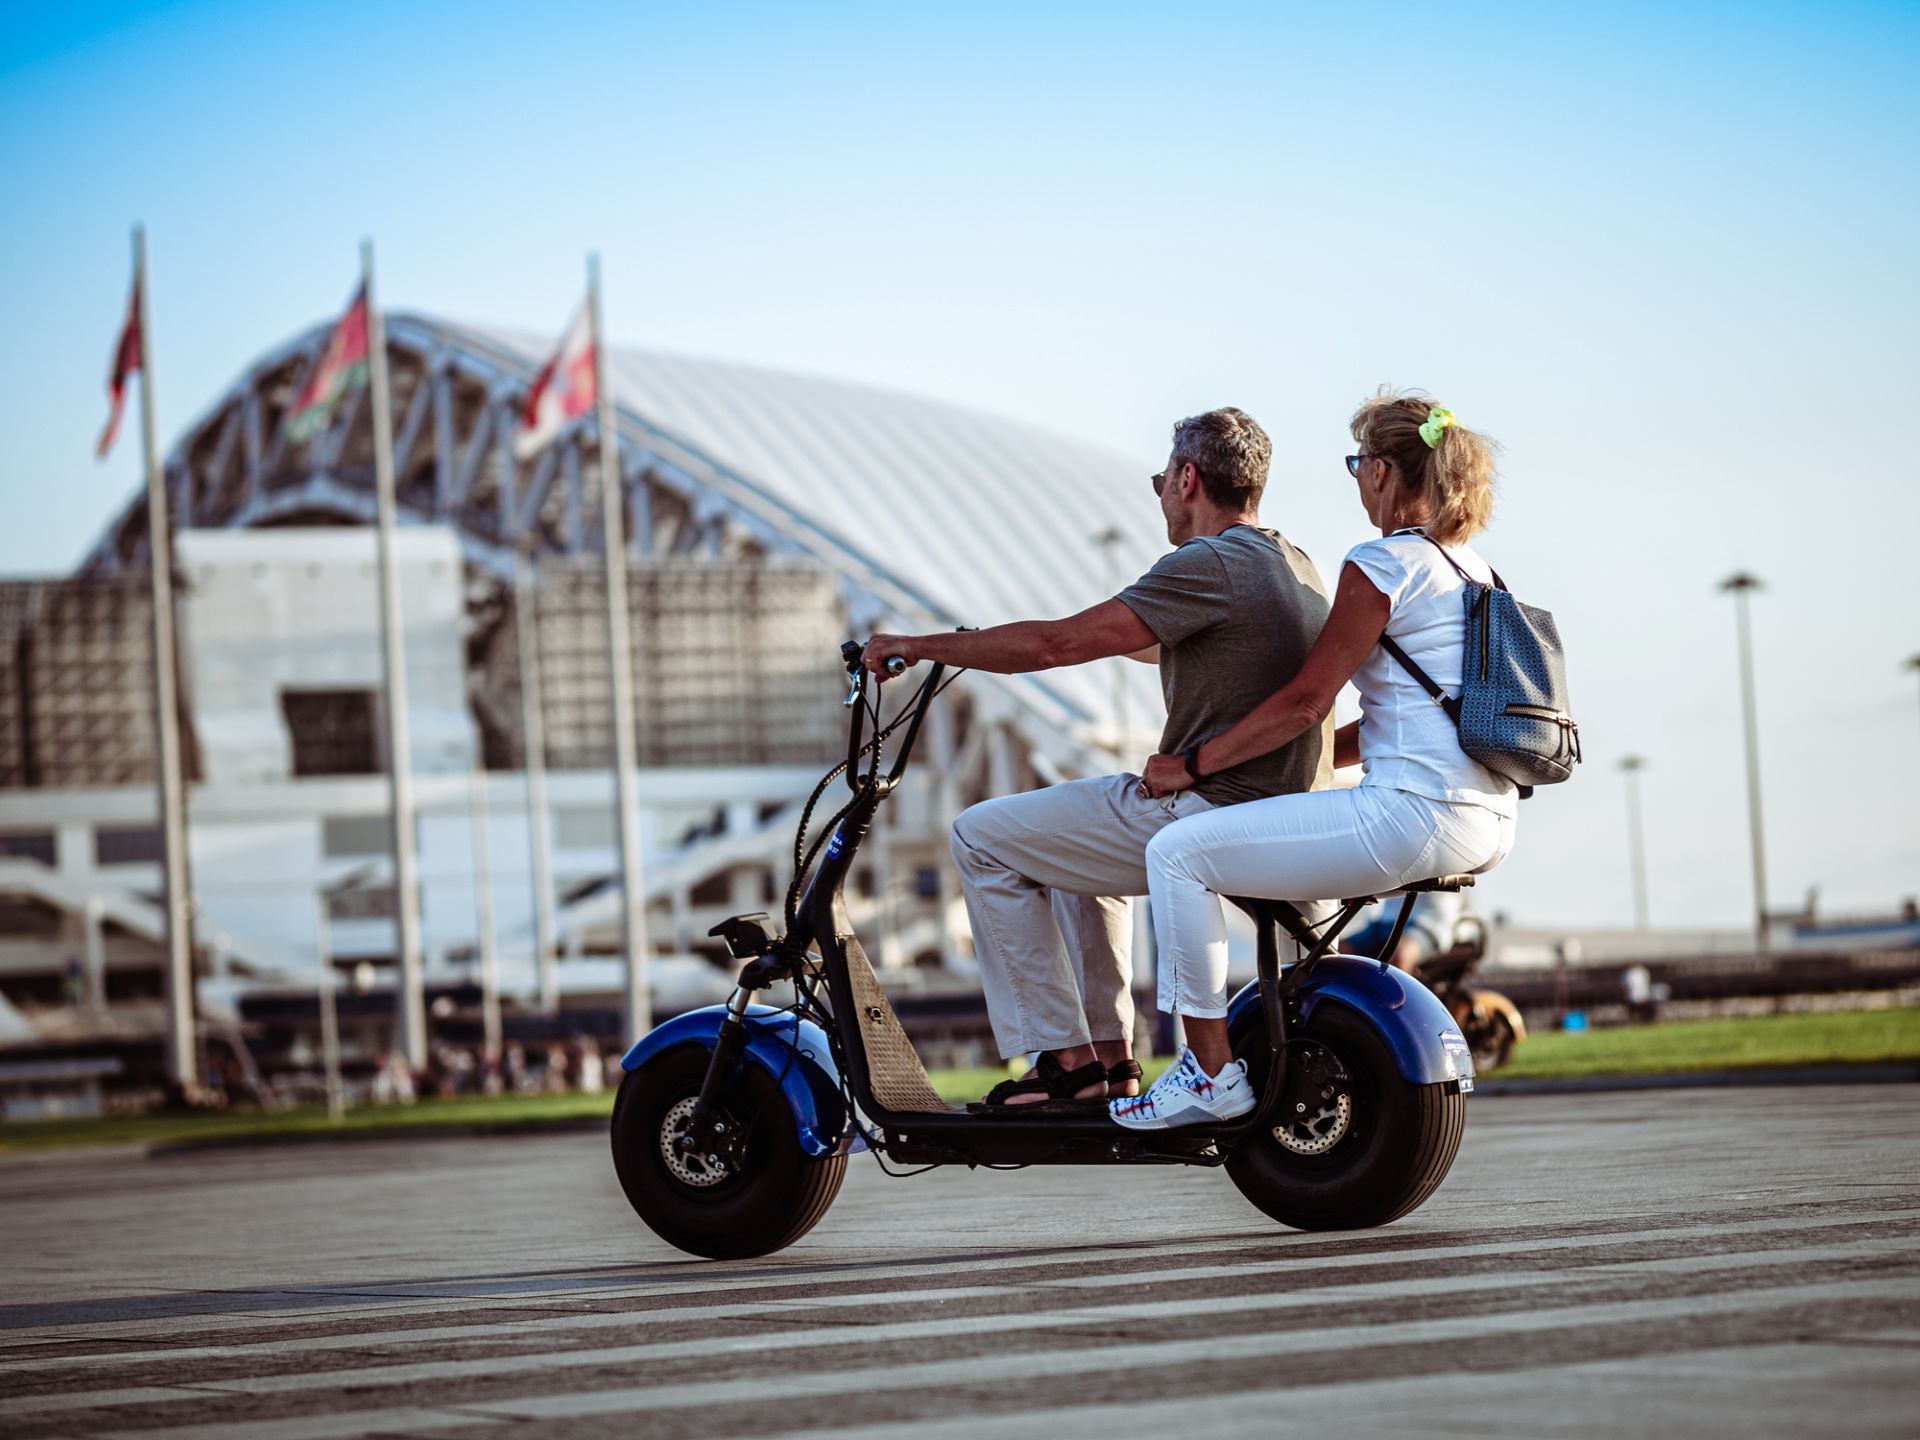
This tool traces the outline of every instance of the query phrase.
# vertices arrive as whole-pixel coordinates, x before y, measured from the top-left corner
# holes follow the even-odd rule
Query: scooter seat
[[[1408,883],[1391,893],[1395,894],[1441,892],[1456,892],[1475,886],[1475,875],[1470,874],[1445,875]]]
[[[1356,907],[1389,898],[1411,894],[1443,891],[1456,892],[1475,886],[1475,877],[1471,874],[1440,876],[1407,883],[1393,890],[1383,890],[1367,896],[1349,897],[1342,903]]]

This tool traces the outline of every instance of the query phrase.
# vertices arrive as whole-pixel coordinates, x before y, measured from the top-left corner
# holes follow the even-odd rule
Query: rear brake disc
[[[1282,1103],[1282,1121],[1271,1130],[1275,1141],[1292,1154],[1317,1155],[1332,1149],[1347,1133],[1352,1121],[1351,1081],[1337,1057],[1324,1046],[1308,1039],[1289,1045],[1291,1069]]]

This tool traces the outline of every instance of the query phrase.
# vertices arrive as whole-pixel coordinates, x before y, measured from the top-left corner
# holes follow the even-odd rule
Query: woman
[[[1466,544],[1491,518],[1493,466],[1489,443],[1421,394],[1383,392],[1361,406],[1350,425],[1360,453],[1346,458],[1364,508],[1381,535],[1348,552],[1328,622],[1297,676],[1233,726],[1181,755],[1152,756],[1142,781],[1152,795],[1172,794],[1204,776],[1282,746],[1322,720],[1349,679],[1360,691],[1362,719],[1335,732],[1335,765],[1363,764],[1365,779],[1357,788],[1269,797],[1197,814],[1163,829],[1147,847],[1147,864],[1158,948],[1159,1007],[1183,1017],[1189,1047],[1145,1095],[1111,1102],[1112,1118],[1129,1128],[1156,1129],[1243,1116],[1257,1104],[1242,1062],[1233,1060],[1227,1034],[1227,946],[1220,894],[1305,901],[1381,893],[1430,876],[1490,870],[1512,848],[1517,788],[1463,753],[1454,722],[1378,642],[1387,634],[1441,687],[1457,695],[1463,669],[1466,577],[1488,584],[1492,571]]]

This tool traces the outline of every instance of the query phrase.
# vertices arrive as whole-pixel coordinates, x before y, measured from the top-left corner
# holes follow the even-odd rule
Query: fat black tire
[[[698,1094],[712,1053],[701,1045],[681,1045],[626,1074],[617,1093],[611,1124],[612,1155],[620,1184],[635,1212],[662,1240],[686,1252],[714,1259],[748,1258],[776,1252],[803,1237],[824,1215],[844,1182],[846,1155],[815,1158],[802,1151],[792,1114],[773,1077],[749,1061],[732,1091],[720,1099],[722,1111],[745,1139],[745,1164],[717,1184],[704,1188],[687,1183],[669,1169],[660,1143],[672,1107]]]
[[[1324,1154],[1304,1155],[1289,1151],[1266,1129],[1238,1145],[1225,1164],[1226,1172],[1243,1195],[1270,1217],[1289,1227],[1314,1231],[1370,1228],[1388,1223],[1416,1209],[1440,1186],[1456,1156],[1464,1133],[1466,1098],[1452,1082],[1418,1085],[1400,1077],[1388,1047],[1366,1022],[1338,1004],[1322,1003],[1308,1024],[1289,1038],[1323,1045],[1346,1070],[1351,1114],[1341,1137]],[[1255,1026],[1235,1044],[1259,1093],[1264,1086],[1269,1055],[1264,1027]]]

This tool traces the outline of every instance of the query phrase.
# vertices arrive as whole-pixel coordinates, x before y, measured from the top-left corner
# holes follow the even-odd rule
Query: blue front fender
[[[1340,1004],[1371,1026],[1389,1048],[1399,1074],[1409,1082],[1422,1085],[1457,1080],[1470,1089],[1474,1072],[1469,1048],[1448,1010],[1422,983],[1402,970],[1359,957],[1332,955],[1319,961],[1304,983],[1299,999],[1302,1026],[1310,1025],[1316,1009],[1324,1003]],[[1241,989],[1229,1003],[1229,1030],[1234,1036],[1263,1025],[1257,982]]]
[[[796,1020],[790,1012],[763,1005],[751,1005],[745,1018],[747,1035],[742,1054],[743,1063],[754,1063],[778,1082],[792,1114],[802,1149],[817,1158],[851,1151],[857,1133],[847,1115],[840,1078],[825,1032],[809,1019]],[[690,1043],[711,1051],[728,1010],[722,1004],[683,1013],[655,1028],[631,1048],[620,1062],[623,1070],[632,1072],[667,1051]]]

